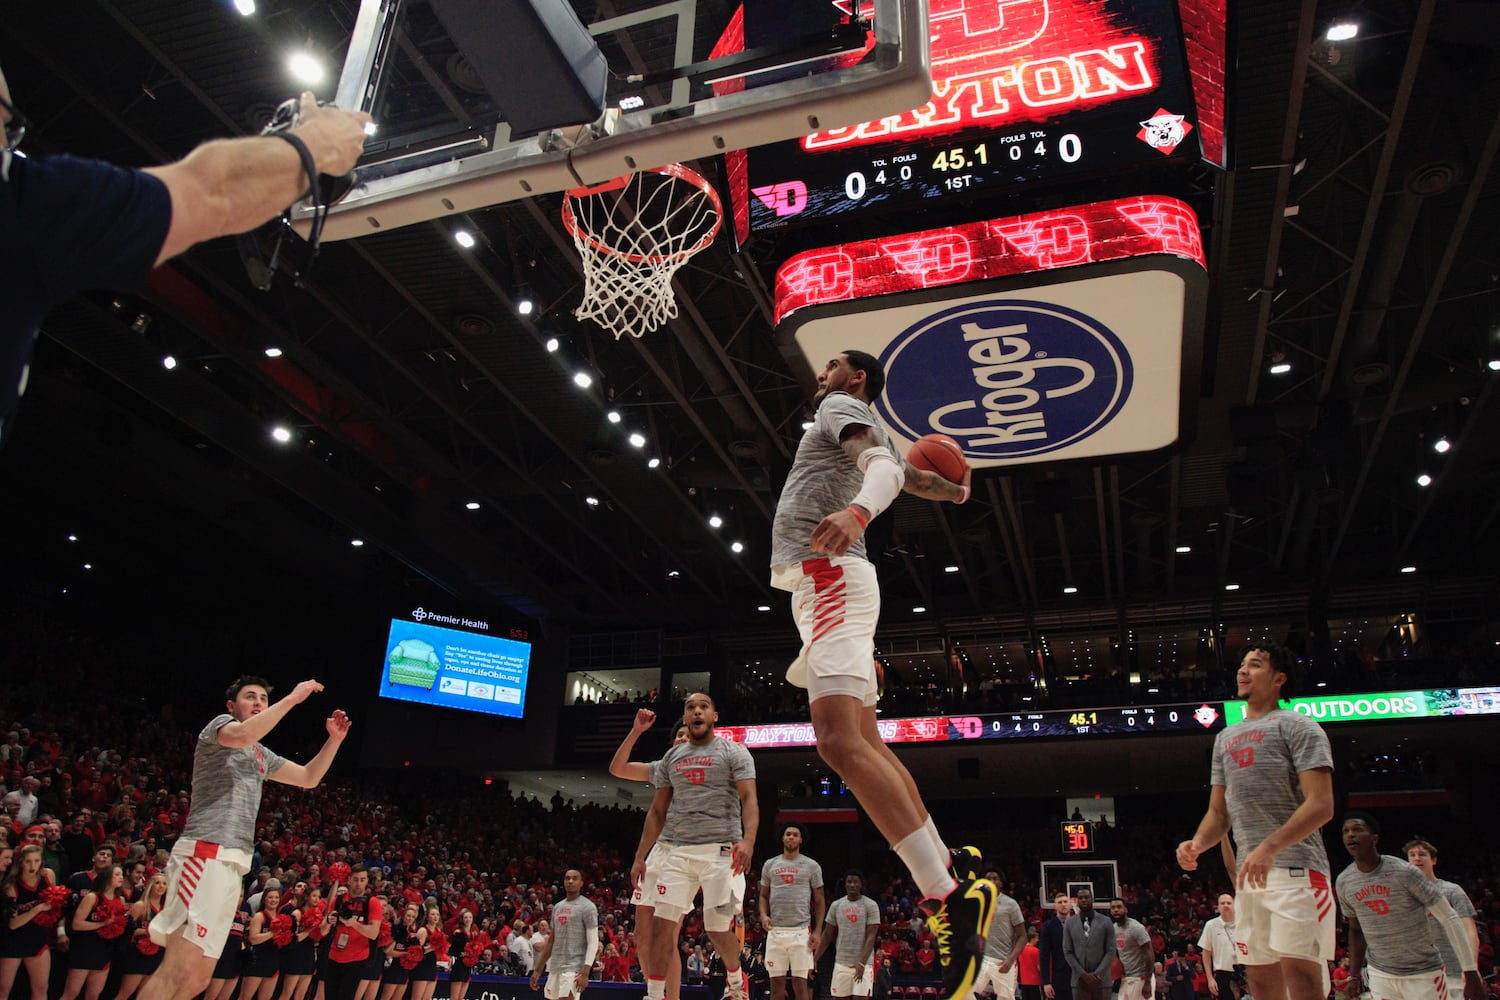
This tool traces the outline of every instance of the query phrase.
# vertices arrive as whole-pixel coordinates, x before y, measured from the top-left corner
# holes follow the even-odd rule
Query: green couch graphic
[[[408,638],[400,641],[388,654],[388,683],[418,687],[430,691],[435,683],[441,664],[432,646],[421,640]]]

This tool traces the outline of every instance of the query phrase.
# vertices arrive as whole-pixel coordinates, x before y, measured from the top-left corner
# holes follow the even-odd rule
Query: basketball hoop
[[[574,314],[580,319],[590,319],[619,337],[627,333],[638,338],[677,315],[677,306],[671,285],[674,274],[687,260],[710,245],[720,229],[723,214],[720,198],[710,182],[682,164],[670,164],[567,192],[562,208],[562,220],[581,255],[585,278],[583,301]]]

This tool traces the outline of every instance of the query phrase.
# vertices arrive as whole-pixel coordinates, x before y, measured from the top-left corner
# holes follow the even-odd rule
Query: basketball
[[[922,436],[910,448],[905,459],[916,469],[933,472],[950,482],[960,483],[968,467],[961,448],[955,440],[947,435],[934,433]]]

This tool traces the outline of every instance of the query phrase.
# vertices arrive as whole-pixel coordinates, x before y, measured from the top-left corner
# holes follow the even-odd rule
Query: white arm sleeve
[[[861,490],[851,503],[869,511],[871,520],[885,510],[899,495],[905,483],[905,472],[901,463],[887,447],[879,446],[861,451],[856,463],[864,475]]]
[[[1477,971],[1477,958],[1474,954],[1460,918],[1447,899],[1440,898],[1429,908],[1431,916],[1439,922],[1455,954],[1459,959],[1464,972]]]

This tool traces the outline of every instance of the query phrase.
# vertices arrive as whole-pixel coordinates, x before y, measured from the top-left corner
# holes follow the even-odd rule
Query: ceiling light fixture
[[[1417,572],[1417,567],[1413,565],[1408,565],[1401,568],[1400,572],[1404,574],[1411,574]]]
[[[1076,594],[1078,591],[1078,587],[1070,585],[1063,588],[1063,593],[1066,595]]]
[[[290,442],[292,438],[292,433],[286,427],[278,425],[271,430],[271,436],[276,442],[284,444]]]
[[[960,572],[960,567],[952,564],[944,566],[944,573],[952,574]]]
[[[1434,451],[1440,454],[1445,454],[1452,449],[1452,443],[1445,437],[1440,437],[1433,445]]]
[[[582,388],[586,389],[592,386],[593,382],[592,376],[585,372],[579,371],[573,377],[574,384]]]
[[[1357,36],[1359,31],[1359,24],[1351,22],[1338,22],[1329,26],[1326,35],[1327,41],[1336,42],[1351,40]]]
[[[520,315],[525,316],[531,315],[535,309],[535,305],[532,299],[523,296],[517,303],[517,310]]]
[[[264,349],[264,355],[268,358],[278,358],[282,356],[283,352],[279,347],[271,346]]]
[[[1224,589],[1227,591],[1236,591],[1240,589],[1240,585],[1237,583],[1227,583]]]
[[[588,506],[593,507],[599,506],[600,502],[598,498],[593,496],[585,496],[585,502]]]
[[[621,414],[616,410],[609,410],[606,415],[608,421],[612,424],[619,424],[622,420]]]
[[[737,554],[744,552],[744,544],[740,541],[734,541],[730,547],[733,552]]]
[[[453,232],[453,238],[457,244],[466,249],[473,248],[476,244],[475,236],[467,230],[460,229]]]
[[[1180,545],[1175,547],[1175,552],[1178,554],[1187,554],[1191,552],[1191,546],[1187,545]]]
[[[661,464],[661,460],[657,457],[653,457],[647,461],[647,465],[649,469],[657,469]]]
[[[632,432],[628,438],[629,443],[634,447],[639,449],[644,447],[646,443],[646,439],[644,435],[639,432]]]
[[[351,539],[350,543],[352,547],[363,547],[365,543],[362,539],[356,538]]]
[[[1278,375],[1286,374],[1291,372],[1292,368],[1291,363],[1283,361],[1270,366],[1269,371],[1271,374]]]
[[[255,0],[235,0],[234,5],[237,12],[243,16],[252,16],[256,11],[256,5]]]
[[[711,514],[708,519],[709,526],[715,529],[721,528],[723,524],[722,518],[716,514]]]
[[[1419,486],[1424,488],[1430,486],[1433,480],[1431,476],[1423,472],[1416,477],[1416,481]]]
[[[322,81],[324,74],[323,66],[317,59],[307,52],[299,51],[289,56],[287,62],[287,68],[291,75],[298,81],[309,84],[315,84]]]
[[[556,337],[549,337],[545,343],[545,348],[548,353],[554,353],[559,349],[560,345],[559,339]]]
[[[177,360],[171,355],[167,355],[162,358],[162,364],[165,369],[169,371],[174,370],[178,364]]]
[[[465,508],[471,511],[480,509],[481,505],[478,501],[470,501],[465,504]]]

